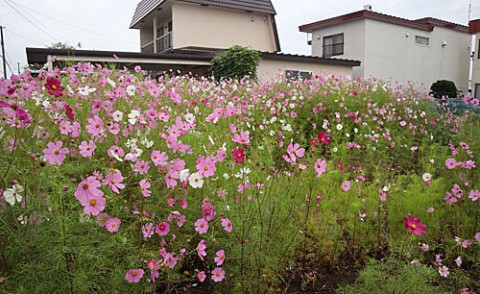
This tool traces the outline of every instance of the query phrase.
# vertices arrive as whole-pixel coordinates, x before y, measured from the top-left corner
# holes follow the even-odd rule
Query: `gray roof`
[[[275,15],[276,13],[271,0],[177,0],[179,1],[197,4],[214,6],[240,10],[264,13],[268,14]],[[161,5],[167,0],[141,0],[137,6],[130,25],[130,28],[134,28],[135,25]]]

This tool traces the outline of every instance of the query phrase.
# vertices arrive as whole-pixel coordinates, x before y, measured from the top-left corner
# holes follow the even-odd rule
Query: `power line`
[[[35,23],[36,23],[44,28],[48,31],[52,31],[44,24],[34,16],[29,13],[24,9],[21,7],[18,8],[21,9],[26,16],[35,21]],[[62,35],[57,32],[56,31],[56,35],[60,37],[65,40],[67,39]],[[10,0],[6,0],[11,3],[15,5],[16,3]]]
[[[137,44],[136,42],[132,42],[132,41],[114,37],[109,35],[105,34],[92,30],[84,28],[61,19],[56,18],[52,16],[35,10],[18,3],[11,1],[13,0],[7,0],[11,3],[23,8],[31,11],[39,15],[47,17],[50,19],[75,28],[91,33],[95,35],[104,37],[117,40],[123,42],[127,42],[133,44]]]
[[[11,30],[8,30],[8,32],[12,34],[17,36],[18,37],[31,41],[36,42],[36,43],[44,45],[44,43],[37,40],[32,39],[30,38],[17,33]]]
[[[16,12],[24,19],[35,27],[42,32],[48,36],[55,41],[56,41],[56,38],[52,36],[52,35],[45,31],[36,24],[26,17],[13,6],[12,5],[11,3],[6,0],[3,1],[9,6]]]

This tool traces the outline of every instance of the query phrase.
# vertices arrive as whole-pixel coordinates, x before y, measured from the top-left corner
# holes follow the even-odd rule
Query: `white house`
[[[265,80],[274,80],[281,75],[307,78],[313,75],[353,76],[353,68],[360,65],[359,60],[338,59],[280,53],[280,46],[275,19],[276,13],[271,0],[141,0],[138,4],[131,20],[130,29],[139,29],[140,43],[139,52],[123,52],[76,50],[74,51],[37,48],[27,48],[28,64],[48,62],[52,68],[54,55],[57,64],[73,61],[107,62],[129,67],[138,64],[155,74],[170,69],[201,74],[206,72],[213,57],[234,45],[240,45],[261,51],[261,58],[257,71],[258,78]]]
[[[311,34],[311,45],[312,55],[316,56],[360,60],[361,66],[353,68],[353,76],[368,78],[373,77],[383,80],[404,83],[413,82],[416,87],[428,90],[433,82],[440,80],[452,80],[460,91],[467,94],[468,88],[471,37],[468,27],[433,18],[426,18],[411,20],[384,14],[372,11],[371,5],[366,5],[363,10],[299,26],[299,31]]]
[[[470,33],[474,35],[475,39],[475,52],[472,57],[473,57],[472,74],[472,82],[473,94],[475,98],[480,98],[480,19],[476,19],[469,22],[469,29]]]

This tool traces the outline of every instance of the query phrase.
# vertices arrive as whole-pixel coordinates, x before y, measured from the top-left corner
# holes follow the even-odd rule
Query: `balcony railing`
[[[172,36],[173,36],[172,32],[170,32],[156,39],[156,53],[162,53],[172,48],[173,47]],[[142,45],[141,52],[144,53],[154,53],[154,42],[152,41],[143,46]]]
[[[157,39],[157,53],[161,53],[172,48],[173,44],[172,43],[172,32],[170,32],[158,38]]]

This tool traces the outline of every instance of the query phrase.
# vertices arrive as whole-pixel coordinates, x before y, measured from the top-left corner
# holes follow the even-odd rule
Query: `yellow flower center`
[[[413,229],[416,229],[416,225],[414,224],[413,224],[409,226]]]
[[[95,206],[97,202],[95,199],[91,199],[90,201],[90,205],[93,206]]]
[[[54,91],[55,89],[56,91],[57,87],[56,85],[52,85],[51,87]]]

